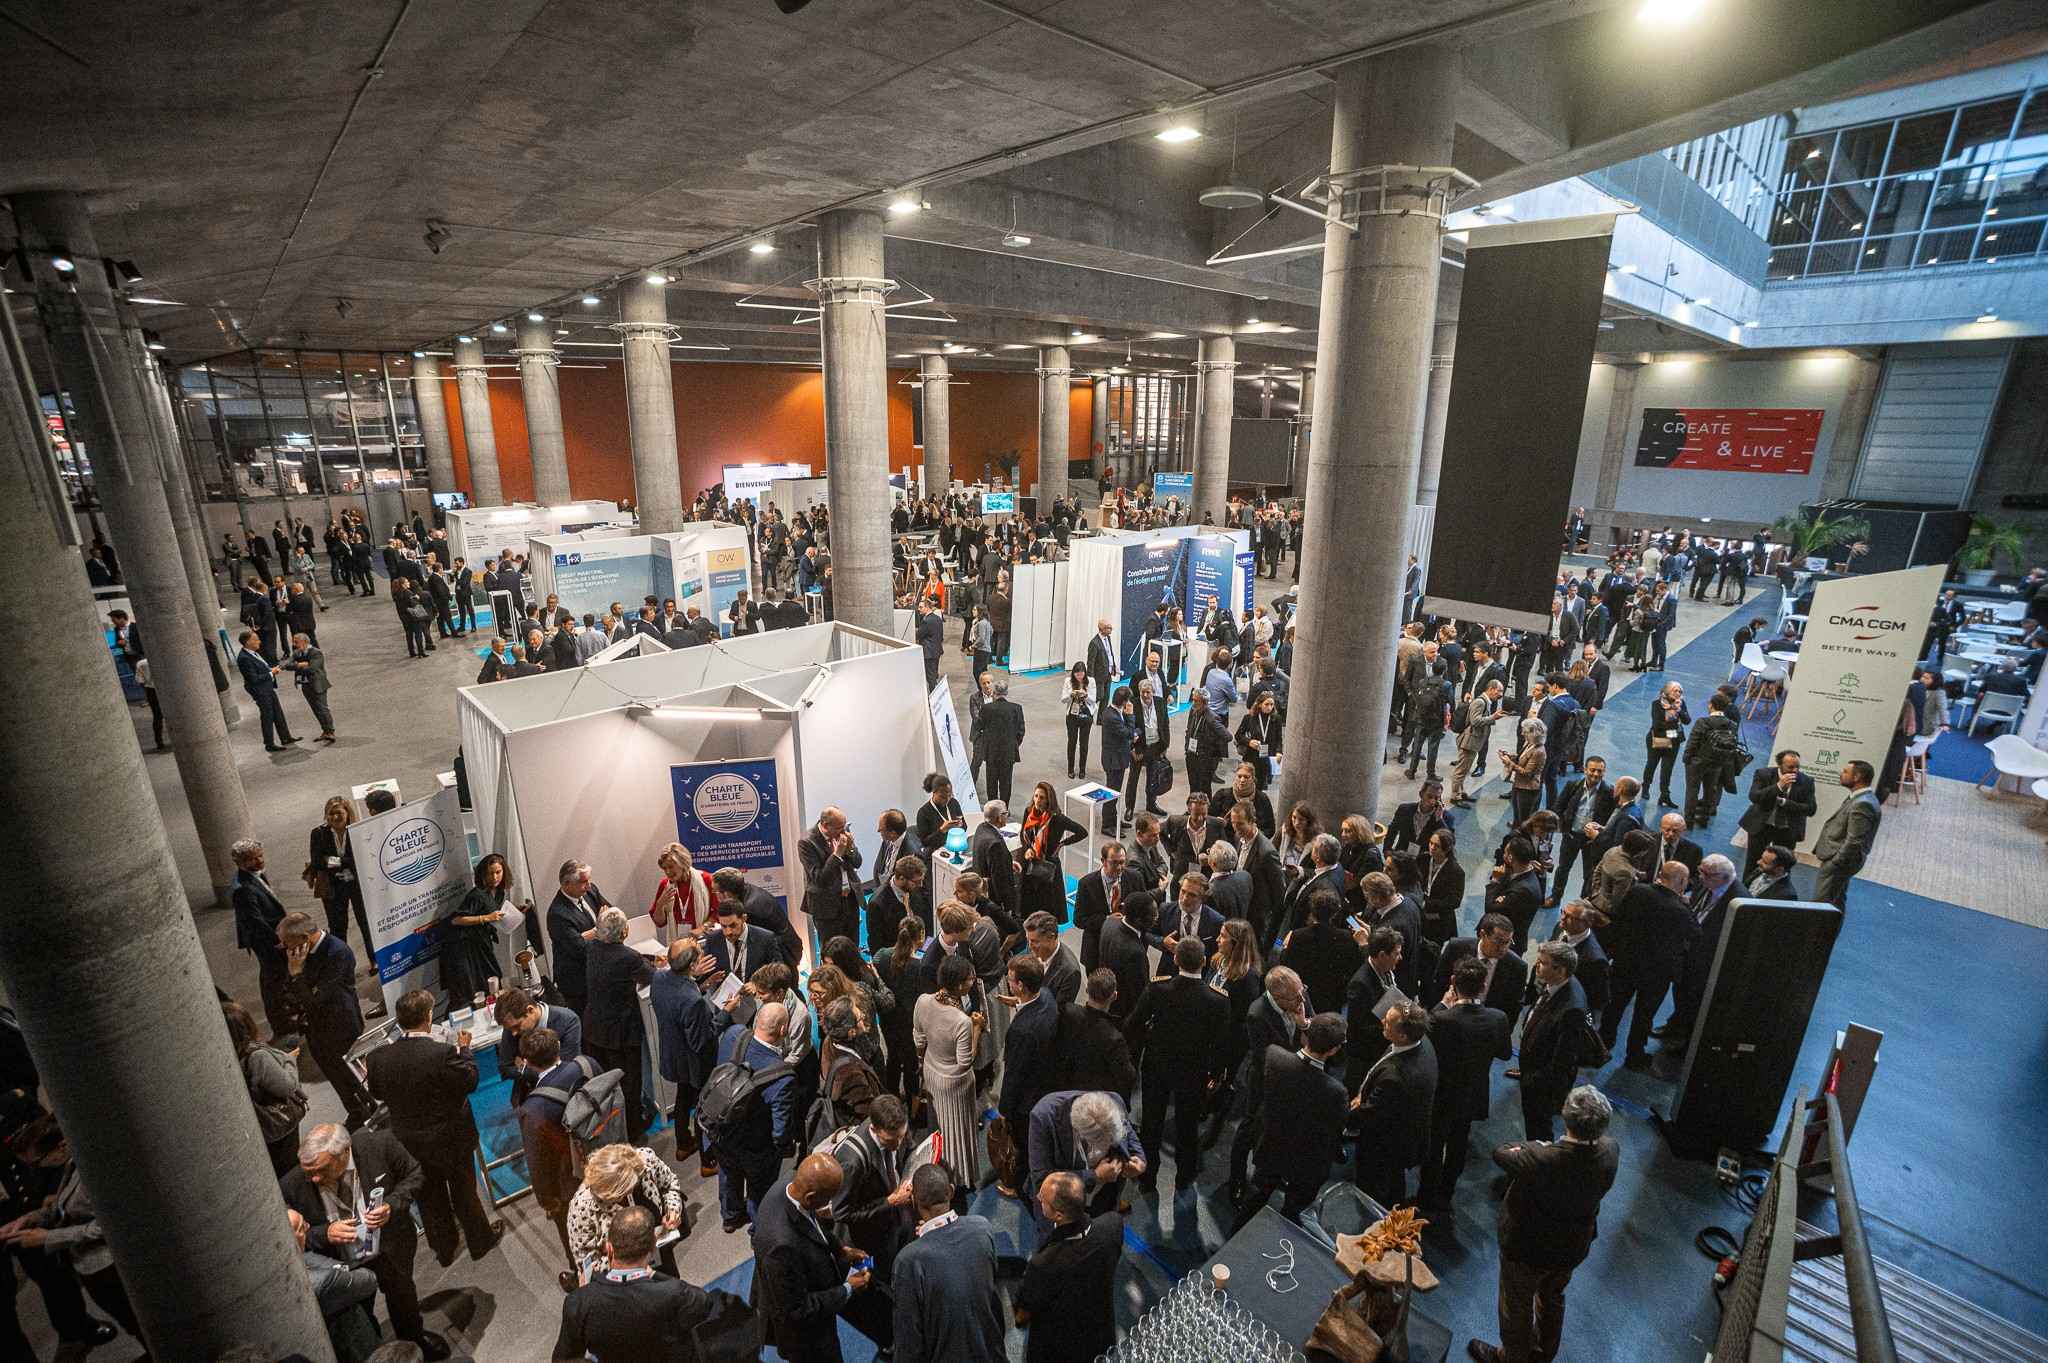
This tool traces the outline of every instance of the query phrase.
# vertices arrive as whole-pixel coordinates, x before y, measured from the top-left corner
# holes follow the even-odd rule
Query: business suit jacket
[[[1866,788],[1847,800],[1830,816],[1813,848],[1813,855],[1824,864],[1832,863],[1852,873],[1861,867],[1872,847],[1881,821],[1881,813],[1873,792]]]
[[[1116,663],[1109,641],[1098,633],[1090,638],[1085,663],[1085,674],[1096,683],[1099,695],[1103,688],[1107,688],[1115,675]]]
[[[1060,1007],[1059,1044],[1055,1057],[1058,1074],[1058,1089],[1113,1091],[1128,1104],[1136,1078],[1136,1070],[1125,1034],[1113,1014],[1075,1002]]]
[[[1458,917],[1466,892],[1466,873],[1453,855],[1438,868],[1426,858],[1420,863],[1424,880],[1424,894],[1421,913],[1422,936],[1439,944],[1456,935]]]
[[[1116,1346],[1115,1282],[1124,1242],[1124,1218],[1112,1210],[1091,1218],[1083,1217],[1046,1232],[1029,1259],[1014,1305],[1030,1313],[1025,1363],[1064,1363],[1095,1358]]]
[[[1659,864],[1665,861],[1675,860],[1686,866],[1689,876],[1696,876],[1704,854],[1699,845],[1689,838],[1682,836],[1668,846],[1660,834],[1656,851]]]
[[[268,696],[274,698],[277,688],[276,678],[270,671],[270,664],[264,661],[260,653],[253,653],[244,647],[236,654],[236,662],[246,691],[260,703]]]
[[[1421,977],[1422,966],[1420,906],[1409,896],[1403,895],[1382,911],[1376,912],[1369,906],[1360,909],[1357,915],[1370,932],[1384,926],[1400,934],[1403,944],[1403,953],[1400,964],[1396,968],[1395,977],[1402,992],[1420,1001],[1426,980]]]
[[[1100,965],[1100,936],[1102,925],[1112,911],[1112,897],[1119,903],[1127,902],[1131,895],[1153,891],[1142,875],[1127,864],[1115,885],[1106,887],[1101,867],[1091,871],[1077,883],[1074,907],[1074,922],[1083,932],[1079,963],[1085,973]],[[1126,1007],[1136,1005],[1134,997],[1126,1001]]]
[[[796,932],[782,903],[758,884],[748,882],[743,900],[749,926],[762,928],[774,937],[780,959],[794,971],[799,967],[803,956],[802,940]],[[753,968],[750,952],[749,969]]]
[[[1270,926],[1278,921],[1285,887],[1281,861],[1272,841],[1263,833],[1255,833],[1249,844],[1240,851],[1239,867],[1251,877],[1251,899],[1246,915],[1253,928],[1255,939],[1266,940],[1270,938]]]
[[[1439,829],[1450,826],[1447,808],[1440,807],[1427,815],[1420,814],[1420,801],[1400,803],[1388,825],[1386,850],[1390,852],[1412,848],[1425,848],[1430,837]]]
[[[555,1032],[560,1046],[560,1063],[571,1062],[583,1054],[581,1019],[575,1012],[565,1006],[542,1004],[542,1026]],[[539,1080],[532,1070],[520,1071],[515,1064],[518,1055],[516,1038],[509,1032],[502,1032],[498,1044],[498,1070],[500,1078],[513,1078],[511,1105],[516,1109]]]
[[[1463,1003],[1438,1006],[1431,1011],[1430,1039],[1438,1059],[1438,1081],[1432,1119],[1438,1125],[1479,1121],[1488,1117],[1491,1104],[1491,1065],[1509,1044],[1511,1028],[1505,1013],[1480,1003]]]
[[[1021,905],[1021,890],[1013,857],[999,830],[993,824],[984,822],[975,832],[970,843],[970,862],[972,869],[983,877],[985,884],[985,896],[997,910],[1014,920],[1019,916]]]
[[[786,1357],[805,1360],[839,1360],[842,1356],[837,1336],[837,1317],[848,1299],[844,1287],[845,1270],[838,1253],[841,1244],[827,1227],[802,1213],[789,1199],[789,1179],[783,1178],[760,1201],[753,1223],[752,1238],[756,1262],[753,1299],[765,1324],[767,1341]]]
[[[1580,982],[1572,977],[1547,998],[1540,990],[1523,1028],[1519,1062],[1523,1089],[1561,1100],[1576,1082],[1582,1039],[1586,1032],[1586,997]]]
[[[657,971],[641,953],[627,944],[591,940],[586,956],[586,1007],[582,1016],[586,1044],[606,1051],[637,1047],[645,1034],[637,990],[640,985],[651,985]]]
[[[650,990],[650,1002],[656,1026],[661,1075],[669,1081],[693,1088],[701,1087],[714,1065],[716,1042],[723,1029],[719,1010],[714,1009],[695,980],[686,971],[656,970]]]
[[[1361,1121],[1360,1148],[1373,1151],[1388,1163],[1404,1169],[1421,1163],[1427,1151],[1430,1121],[1438,1080],[1438,1063],[1427,1036],[1411,1049],[1391,1054],[1376,1064],[1361,1088]]]
[[[1043,986],[1061,1006],[1076,1002],[1084,982],[1084,974],[1073,951],[1063,943],[1056,947],[1054,955],[1043,963],[1045,970]]]
[[[1745,888],[1741,897],[1760,899],[1794,900],[1800,897],[1794,886],[1789,871],[1783,871],[1758,889]]]
[[[928,892],[921,888],[912,892],[907,901],[893,883],[886,880],[869,899],[866,910],[866,941],[870,955],[893,945],[898,928],[905,917],[914,916],[923,922],[927,938],[933,934],[933,916]]]
[[[1605,1008],[1611,994],[1611,961],[1597,936],[1589,931],[1583,940],[1574,946],[1578,961],[1574,976],[1584,992],[1588,1014],[1597,1014]],[[1526,1001],[1533,1002],[1541,988],[1532,977],[1525,996]],[[1550,941],[1563,941],[1563,932],[1561,925],[1551,933]]]
[[[1356,971],[1346,985],[1343,1009],[1346,1025],[1346,1053],[1357,1067],[1370,1066],[1390,1049],[1379,1022],[1389,1005],[1409,998],[1394,979],[1380,977],[1369,958]]]
[[[317,696],[326,694],[330,689],[324,658],[324,652],[317,647],[309,647],[303,651],[296,651],[290,656],[296,685],[310,694]]]
[[[1043,987],[1038,994],[1014,1012],[1003,1041],[1003,1074],[997,1109],[1011,1121],[1013,1131],[1020,1129],[1038,1098],[1058,1087],[1060,1005]]]
[[[478,1066],[471,1052],[426,1036],[411,1035],[371,1052],[366,1058],[367,1090],[389,1109],[392,1133],[419,1160],[445,1166],[463,1164],[479,1140],[468,1097],[478,1084]]]
[[[717,1312],[714,1299],[704,1290],[658,1271],[652,1277],[618,1282],[603,1273],[565,1298],[553,1358],[580,1359],[588,1355],[603,1363],[638,1363],[642,1360],[682,1363],[699,1359],[693,1331]]]
[[[1085,1189],[1092,1194],[1095,1186],[1094,1172],[1075,1148],[1071,1116],[1072,1103],[1087,1090],[1060,1090],[1043,1097],[1030,1113],[1026,1138],[1027,1166],[1026,1196],[1035,1199],[1038,1187],[1049,1172],[1074,1172],[1082,1181]],[[1142,1158],[1143,1152],[1136,1123],[1127,1121],[1125,1136],[1114,1152],[1126,1159]]]
[[[813,923],[836,930],[846,925],[858,923],[860,906],[858,869],[862,860],[857,844],[849,840],[848,851],[842,856],[834,851],[815,824],[799,841],[797,849],[805,880],[803,910]]]
[[[1796,846],[1805,836],[1808,821],[1817,811],[1817,799],[1813,777],[1801,771],[1794,779],[1789,790],[1780,795],[1776,765],[1763,765],[1753,773],[1749,795],[1749,805],[1739,820],[1739,825],[1754,838],[1772,824],[1785,829],[1787,845]]]
[[[1310,1013],[1340,1010],[1350,981],[1364,965],[1363,952],[1340,917],[1326,928],[1312,922],[1293,930],[1284,949],[1274,963],[1292,968],[1301,978],[1308,997]]]
[[[784,960],[773,933],[752,923],[751,919],[742,934],[745,973],[749,977],[763,965]],[[719,972],[731,973],[733,964],[732,945],[721,932],[709,935],[704,942],[705,953]]]
[[[558,889],[545,915],[553,976],[572,1008],[582,1015],[587,997],[587,941],[581,934],[595,925],[596,917],[609,903],[593,883],[587,896],[590,907],[588,915]]]
[[[971,1213],[929,1230],[903,1246],[897,1257],[893,1273],[895,1357],[906,1363],[1007,1363],[1004,1311],[995,1283],[996,1251],[993,1231],[987,1219]]]
[[[1139,1053],[1141,1074],[1158,1077],[1172,1089],[1181,1090],[1195,1086],[1224,1063],[1230,1023],[1229,1000],[1198,977],[1178,975],[1152,982],[1138,1002],[1126,1027],[1135,1052]]]
[[[1277,1177],[1289,1184],[1320,1182],[1340,1155],[1350,1099],[1342,1080],[1297,1051],[1277,1045],[1267,1045],[1261,1060],[1264,1098],[1269,1111],[1281,1119],[1260,1122],[1256,1156],[1256,1171],[1261,1178]]]
[[[352,1158],[365,1200],[370,1190],[382,1186],[391,1215],[381,1231],[379,1258],[385,1257],[385,1251],[416,1240],[411,1208],[425,1184],[421,1166],[394,1135],[368,1127],[356,1131],[352,1138]],[[308,1222],[307,1246],[325,1254],[337,1248],[326,1233],[331,1221],[318,1187],[296,1166],[285,1173],[279,1183],[286,1206],[298,1212]],[[398,1256],[396,1262],[409,1262],[410,1254]]]
[[[1186,814],[1171,816],[1163,825],[1162,840],[1169,852],[1171,871],[1176,879],[1194,865],[1201,854],[1217,841],[1231,841],[1231,832],[1226,820],[1210,815],[1190,833]]]
[[[1129,923],[1119,924],[1112,921],[1106,923],[1100,935],[1098,966],[1110,969],[1116,975],[1118,992],[1116,1001],[1112,1006],[1112,1015],[1121,1021],[1133,1012],[1149,984],[1151,976],[1150,954],[1144,934]]]
[[[275,932],[286,914],[282,903],[266,884],[255,875],[238,869],[231,886],[231,902],[235,912],[237,948],[251,952],[257,957],[259,968],[267,974],[282,975],[286,970],[283,951]]]
[[[1687,953],[1698,937],[1698,927],[1685,899],[1656,881],[1639,882],[1618,902],[1606,940],[1616,959],[1636,980],[1676,979]]]
[[[1341,901],[1346,897],[1342,867],[1332,866],[1303,874],[1283,892],[1281,903],[1282,911],[1278,922],[1273,925],[1273,937],[1282,938],[1307,926],[1310,921],[1309,903],[1315,893],[1327,890]]]
[[[298,977],[285,979],[286,991],[298,1004],[310,1040],[336,1050],[346,1050],[364,1030],[360,1003],[355,990],[356,959],[346,944],[332,934],[323,932],[318,943],[311,949]]]
[[[983,703],[971,737],[981,744],[985,760],[993,763],[1013,765],[1019,760],[1026,726],[1024,712],[1016,703],[1002,697]]]
[[[1198,911],[1195,921],[1195,935],[1203,944],[1205,959],[1214,956],[1224,921],[1223,915],[1205,903]],[[1162,905],[1157,925],[1156,940],[1152,943],[1166,953],[1165,938],[1181,934],[1183,929],[1183,914],[1177,902]],[[1162,955],[1162,973],[1172,973],[1173,968],[1170,955]]]
[[[1572,1141],[1515,1143],[1496,1149],[1493,1161],[1509,1174],[1510,1183],[1497,1220],[1502,1261],[1546,1269],[1570,1269],[1584,1260],[1596,1235],[1599,1204],[1616,1178],[1619,1148],[1611,1137],[1604,1136],[1589,1145]]]
[[[1496,962],[1490,985],[1482,1002],[1503,1012],[1512,1028],[1521,1010],[1523,993],[1529,976],[1528,964],[1511,951]],[[1438,958],[1436,978],[1430,996],[1440,1001],[1449,989],[1452,971],[1459,962],[1478,955],[1476,938],[1460,937],[1446,943]],[[1503,1060],[1509,1057],[1505,1050],[1500,1053]]]

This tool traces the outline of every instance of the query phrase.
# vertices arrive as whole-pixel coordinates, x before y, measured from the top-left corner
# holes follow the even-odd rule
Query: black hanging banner
[[[1524,629],[1547,630],[1602,304],[1614,214],[1476,228],[1469,235],[1456,352],[1443,440],[1442,467],[1428,556],[1423,612]]]

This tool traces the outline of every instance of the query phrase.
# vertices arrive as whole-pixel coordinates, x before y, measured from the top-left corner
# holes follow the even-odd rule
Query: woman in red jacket
[[[649,912],[665,944],[683,935],[695,935],[713,923],[716,898],[710,873],[695,869],[690,853],[680,843],[671,843],[658,855],[657,862],[664,874]]]

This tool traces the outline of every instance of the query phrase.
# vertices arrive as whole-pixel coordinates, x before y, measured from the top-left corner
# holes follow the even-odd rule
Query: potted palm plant
[[[2017,568],[2025,549],[2024,533],[2018,523],[1998,521],[1990,517],[1976,516],[1972,520],[1968,537],[1956,560],[1964,582],[1972,586],[1989,586],[1996,576],[1998,559],[2003,556]]]
[[[1787,546],[1795,568],[1811,557],[1827,557],[1829,550],[1844,545],[1851,545],[1850,556],[1854,557],[1870,534],[1868,520],[1850,516],[1827,517],[1824,511],[1817,515],[1802,511],[1779,517],[1770,527],[1774,540]]]

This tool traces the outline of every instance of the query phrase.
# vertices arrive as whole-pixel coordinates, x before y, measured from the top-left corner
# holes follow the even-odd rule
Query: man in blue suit
[[[245,688],[257,708],[266,752],[282,752],[285,745],[297,743],[299,739],[291,734],[279,701],[276,673],[280,669],[271,665],[261,652],[261,637],[256,630],[245,630],[238,636],[241,647],[236,660]]]
[[[790,1017],[786,1005],[770,1002],[759,1007],[751,1030],[736,1024],[725,1031],[717,1046],[717,1064],[737,1063],[759,1075],[773,1071],[731,1130],[717,1133],[713,1151],[718,1160],[719,1195],[723,1230],[730,1233],[749,1223],[776,1182],[784,1153],[792,1144],[797,1129],[793,1071],[781,1054]]]
[[[237,948],[251,952],[258,960],[260,997],[274,1036],[293,1031],[291,1006],[284,987],[287,974],[284,950],[276,934],[285,916],[284,906],[264,878],[265,852],[262,842],[243,838],[232,845],[231,855],[237,868],[231,887],[231,901],[235,915]]]
[[[676,1159],[680,1161],[699,1149],[698,1136],[690,1120],[699,1090],[715,1064],[718,1039],[727,1019],[706,1000],[694,976],[702,953],[696,938],[679,937],[668,947],[669,971],[656,971],[650,987],[662,1076],[676,1085],[676,1100],[671,1116],[677,1131]]]
[[[705,935],[704,953],[709,965],[704,970],[703,983],[718,986],[726,975],[736,976],[743,985],[760,966],[784,960],[775,935],[766,929],[751,925],[744,903],[730,898],[721,898],[717,908],[718,932]]]
[[[356,987],[356,959],[345,942],[319,927],[310,915],[296,912],[285,915],[276,932],[283,950],[287,976],[285,988],[303,1020],[307,1047],[348,1111],[350,1130],[358,1127],[375,1111],[375,1104],[347,1062],[347,1053],[365,1028]]]
[[[1665,670],[1668,635],[1677,623],[1677,597],[1667,584],[1659,582],[1651,613],[1653,643],[1650,670]]]

